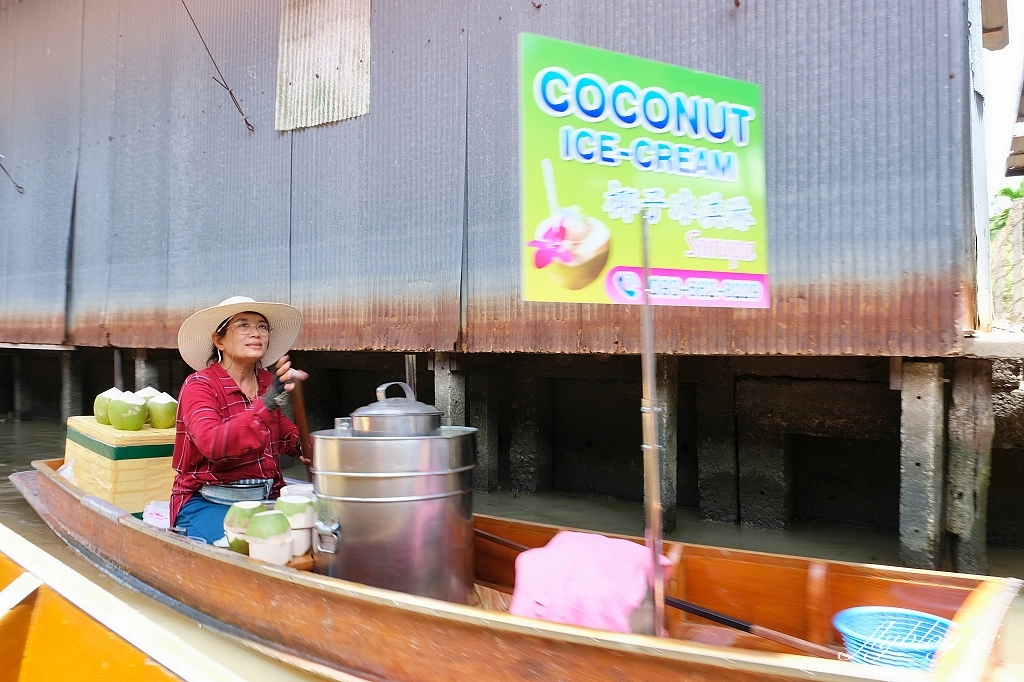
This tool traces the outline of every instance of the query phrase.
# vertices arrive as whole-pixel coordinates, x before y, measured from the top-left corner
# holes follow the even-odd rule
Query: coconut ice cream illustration
[[[527,242],[527,246],[537,249],[534,253],[534,266],[546,270],[558,285],[571,290],[581,289],[594,281],[607,264],[611,236],[611,232],[605,224],[596,218],[585,216],[579,207],[561,208],[558,199],[553,166],[550,159],[541,159],[541,165],[547,202],[550,215],[538,225],[533,240]]]
[[[578,207],[560,210],[557,214],[543,220],[538,227],[534,238],[526,245],[537,249],[534,253],[534,264],[537,268],[546,270],[558,285],[571,290],[581,289],[595,280],[607,264],[609,252],[611,233],[607,226],[598,219],[584,216]]]

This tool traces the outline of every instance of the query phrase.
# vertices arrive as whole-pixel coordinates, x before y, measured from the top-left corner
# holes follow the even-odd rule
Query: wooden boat
[[[0,524],[0,681],[63,680],[141,682],[175,680],[195,682],[241,682],[241,678],[207,657],[4,526]]]
[[[838,650],[842,647],[830,619],[841,609],[861,605],[908,607],[955,620],[962,635],[946,643],[944,653],[930,671],[911,671],[800,655],[788,647],[677,612],[669,613],[667,638],[614,633],[517,617],[504,612],[432,600],[330,578],[289,567],[277,567],[149,527],[128,513],[83,493],[54,472],[63,460],[34,461],[34,471],[12,475],[12,480],[47,523],[74,548],[123,581],[216,630],[299,667],[333,679],[426,682],[514,680],[612,682],[641,679],[646,682],[783,680],[964,682],[1024,679],[1019,669],[1001,662],[998,641],[1009,607],[1021,583],[1015,580],[809,559],[668,542],[665,551],[681,548],[682,558],[668,577],[666,594]],[[481,538],[476,538],[476,582],[487,595],[512,592],[516,551]],[[529,547],[543,546],[560,528],[477,515],[476,528]]]

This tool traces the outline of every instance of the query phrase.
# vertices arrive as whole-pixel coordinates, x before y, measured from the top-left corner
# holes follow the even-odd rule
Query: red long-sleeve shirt
[[[172,464],[177,473],[170,498],[170,520],[172,528],[183,505],[206,483],[228,483],[250,478],[274,479],[271,497],[276,497],[284,483],[279,464],[279,455],[298,455],[298,428],[279,410],[269,411],[261,400],[272,380],[272,374],[266,370],[257,371],[258,390],[257,399],[250,401],[233,379],[217,362],[191,375],[183,383],[179,398],[177,428]]]

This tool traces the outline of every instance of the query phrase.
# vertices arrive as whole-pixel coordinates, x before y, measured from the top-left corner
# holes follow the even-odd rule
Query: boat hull
[[[612,633],[548,623],[397,593],[258,562],[148,527],[130,515],[86,497],[54,473],[61,460],[34,463],[34,478],[35,495],[27,478],[14,481],[53,530],[113,571],[122,573],[180,608],[289,661],[335,678],[420,682],[467,680],[478,682],[508,680],[620,682],[624,680],[707,682],[806,679],[843,681],[866,680],[982,680],[994,669],[995,655],[990,651],[975,652],[969,668],[960,667],[958,677],[893,670],[782,653],[736,649],[670,639]],[[908,579],[894,589],[936,602],[936,611],[957,611],[980,579],[922,572],[929,580]],[[477,580],[507,589],[511,563],[499,553],[511,551],[478,542]],[[992,582],[994,595],[984,604],[985,622],[998,628],[1019,582]],[[540,546],[558,529],[534,525],[515,539],[530,546]],[[831,630],[820,624],[819,643],[829,643]],[[502,533],[502,522],[494,518],[488,528]],[[878,580],[879,595],[894,587]],[[756,553],[733,552],[740,560]]]

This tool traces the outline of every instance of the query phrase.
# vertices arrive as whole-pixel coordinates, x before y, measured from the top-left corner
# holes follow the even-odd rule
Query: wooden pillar
[[[76,351],[62,351],[60,356],[61,374],[61,422],[66,424],[68,417],[85,414],[83,402],[83,362]]]
[[[899,551],[901,563],[909,568],[938,569],[941,546],[944,465],[944,433],[945,421],[942,364],[935,362],[904,362],[902,374],[901,415],[901,472],[899,514]]]
[[[123,367],[122,353],[120,348],[113,348],[114,387],[121,391],[125,390]]]
[[[136,349],[134,353],[134,374],[135,390],[137,391],[149,386],[159,390],[159,367],[157,362],[148,354],[147,349]]]
[[[678,357],[669,355],[658,356],[656,370],[657,393],[662,409],[659,427],[662,448],[660,466],[662,513],[662,527],[664,532],[675,531],[677,520],[676,516],[678,481],[677,477],[678,431]]]
[[[468,413],[468,425],[477,429],[476,439],[477,459],[473,477],[474,490],[481,492],[489,492],[498,488],[499,465],[497,386],[490,367],[485,367],[467,374],[467,388],[469,408]]]
[[[22,354],[15,352],[12,358],[13,390],[13,415],[14,421],[22,421],[29,413],[31,409],[31,394],[28,387],[29,383],[26,365]]]
[[[433,362],[435,397],[435,405],[442,413],[442,424],[446,426],[466,426],[466,395],[465,376],[459,363],[457,354],[451,353],[436,353]]]
[[[992,361],[983,359],[956,358],[954,366],[952,401],[948,417],[949,455],[947,481],[946,529],[953,535],[951,546],[954,570],[965,573],[986,574],[988,569],[986,546],[988,488],[991,470],[991,452],[995,423],[992,401]]]

